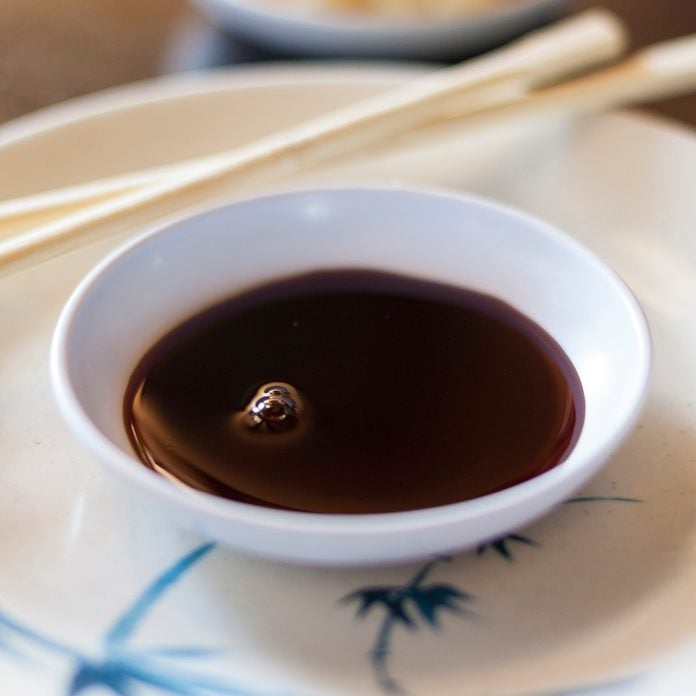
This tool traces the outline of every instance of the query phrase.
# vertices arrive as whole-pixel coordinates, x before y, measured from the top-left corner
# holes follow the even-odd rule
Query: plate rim
[[[163,75],[111,87],[71,98],[33,111],[0,124],[0,151],[34,137],[79,121],[84,121],[122,110],[178,99],[194,98],[198,95],[220,91],[238,91],[260,87],[299,85],[317,85],[332,82],[383,85],[397,85],[409,78],[436,68],[431,64],[419,62],[373,61],[279,61],[199,70],[176,74]],[[642,123],[666,136],[679,136],[696,145],[696,132],[690,125],[665,116],[640,109],[631,108],[598,113],[589,117],[596,119],[616,117]]]

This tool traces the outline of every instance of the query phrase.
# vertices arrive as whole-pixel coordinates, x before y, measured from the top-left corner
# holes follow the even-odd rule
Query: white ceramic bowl
[[[289,55],[381,58],[450,59],[474,54],[503,43],[543,23],[558,17],[570,0],[501,0],[500,5],[485,9],[474,10],[455,18],[424,20],[420,18],[401,21],[326,12],[301,11],[270,0],[191,0],[213,23],[232,33],[273,51]]]
[[[649,373],[650,347],[647,327],[637,302],[615,273],[572,239],[537,220],[494,203],[451,193],[399,189],[360,188],[288,192],[240,202],[165,224],[113,254],[85,279],[62,312],[52,346],[51,367],[56,396],[68,424],[94,455],[157,504],[153,509],[173,512],[177,524],[187,525],[238,550],[289,561],[322,564],[368,564],[398,562],[469,547],[517,528],[559,504],[595,472],[627,434],[638,413]],[[175,325],[218,300],[266,281],[311,270],[343,267],[381,269],[462,286],[498,297],[524,313],[554,337],[573,362],[584,388],[586,418],[576,446],[561,464],[532,480],[475,500],[423,510],[373,515],[323,515],[277,510],[230,501],[178,487],[144,467],[132,451],[122,420],[122,398],[132,370],[147,348]]]

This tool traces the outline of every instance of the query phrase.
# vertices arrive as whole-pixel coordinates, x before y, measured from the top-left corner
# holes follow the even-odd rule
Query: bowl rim
[[[291,187],[272,190],[256,195],[203,205],[150,225],[140,233],[108,254],[78,284],[60,313],[50,346],[50,373],[54,397],[67,424],[83,445],[110,469],[132,484],[175,506],[186,508],[188,512],[228,523],[234,522],[271,531],[319,536],[362,536],[433,530],[496,514],[541,497],[546,499],[542,512],[557,503],[570,491],[562,482],[581,471],[575,489],[595,473],[631,430],[641,412],[647,396],[652,353],[651,337],[645,316],[636,297],[614,269],[570,235],[536,217],[503,203],[478,195],[440,187],[391,185],[338,185],[321,187]],[[126,452],[110,440],[93,421],[80,402],[70,380],[67,367],[72,323],[80,308],[112,266],[125,261],[132,252],[179,225],[189,223],[204,215],[243,205],[254,205],[277,198],[312,195],[339,195],[343,193],[363,193],[418,196],[451,200],[488,209],[565,246],[611,280],[630,316],[636,339],[638,372],[634,373],[632,405],[614,431],[590,450],[580,463],[576,463],[572,451],[568,458],[548,471],[502,490],[473,499],[434,507],[397,512],[360,514],[327,514],[274,509],[222,498],[212,494],[176,486],[143,465],[134,454]]]
[[[327,31],[347,37],[359,35],[370,36],[377,38],[381,35],[405,36],[419,36],[430,33],[455,33],[496,18],[512,18],[544,7],[561,9],[570,4],[571,0],[499,0],[500,6],[472,8],[460,14],[444,18],[423,16],[386,19],[370,13],[335,12],[330,10],[312,11],[308,9],[286,9],[267,0],[192,0],[197,5],[206,6],[210,3],[220,7],[226,5],[237,11],[272,22],[279,22],[289,27],[301,28],[315,32]]]

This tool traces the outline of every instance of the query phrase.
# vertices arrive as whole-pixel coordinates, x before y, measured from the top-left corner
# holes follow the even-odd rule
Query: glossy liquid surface
[[[378,513],[424,508],[467,500],[512,486],[552,468],[567,455],[581,428],[584,404],[579,379],[564,352],[542,329],[501,301],[466,290],[407,277],[363,270],[340,270],[297,276],[254,289],[207,310],[176,328],[148,352],[134,372],[124,402],[125,425],[144,463],[176,481],[220,496],[271,507],[323,513]],[[278,381],[294,386],[303,404],[298,426],[284,433],[251,431],[238,420],[260,386]]]

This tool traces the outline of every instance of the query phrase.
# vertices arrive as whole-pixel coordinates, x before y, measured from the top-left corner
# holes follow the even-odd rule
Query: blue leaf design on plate
[[[189,569],[214,548],[214,543],[208,543],[196,549],[168,569],[147,588],[113,626],[105,638],[106,645],[120,644],[129,638],[150,609],[160,598],[162,594],[179,580]]]
[[[342,598],[341,602],[359,602],[356,617],[363,618],[375,607],[384,609],[384,615],[370,653],[370,658],[376,681],[384,692],[400,694],[406,693],[390,673],[389,660],[392,635],[395,628],[402,625],[414,631],[419,628],[418,618],[431,628],[438,629],[440,616],[444,611],[475,618],[479,616],[466,605],[474,600],[473,596],[451,585],[443,584],[424,584],[426,578],[437,564],[451,559],[447,557],[437,558],[421,567],[409,583],[399,586],[373,586],[359,589]],[[480,556],[490,549],[508,562],[513,562],[515,558],[510,547],[513,543],[539,548],[541,543],[523,534],[512,533],[490,542],[479,545],[476,555]],[[641,503],[639,499],[616,496],[582,496],[565,500],[566,504],[605,502]]]
[[[151,664],[137,655],[132,656],[108,657],[103,662],[83,664],[73,679],[69,696],[76,696],[83,691],[94,686],[106,687],[117,694],[130,696],[136,686],[145,685],[156,687],[169,693],[181,696],[250,696],[250,692],[231,685],[224,681],[202,675],[182,672],[167,666]]]
[[[207,657],[219,651],[189,646],[168,646],[145,649],[132,648],[127,641],[135,632],[150,610],[175,583],[215,546],[209,543],[197,548],[172,565],[145,589],[108,631],[102,645],[102,658],[97,657],[42,635],[0,612],[0,637],[5,633],[15,640],[23,640],[52,653],[68,657],[75,663],[75,670],[66,692],[66,696],[77,696],[96,687],[109,691],[117,696],[138,696],[138,687],[149,686],[175,696],[259,696],[261,692],[248,690],[231,684],[224,680],[198,673],[183,671],[176,665],[178,661]]]
[[[101,661],[83,661],[73,677],[68,694],[75,696],[86,690],[96,686],[107,688],[120,696],[130,696],[134,691],[135,687],[145,685],[153,686],[172,694],[183,696],[251,696],[251,692],[232,685],[225,681],[204,675],[180,671],[170,665],[154,661],[137,653],[125,653],[120,655],[109,655]]]
[[[81,654],[78,650],[47,637],[33,630],[19,622],[0,612],[0,632],[10,636],[14,639],[26,640],[28,642],[52,652],[75,658],[79,658]],[[11,646],[6,638],[3,642],[14,652],[18,652],[14,645],[14,640]]]
[[[104,686],[120,696],[131,696],[134,683],[129,676],[116,666],[111,667],[105,664],[99,665],[94,665],[87,663],[83,663],[73,676],[68,692],[68,696],[75,696],[95,686]]]
[[[530,546],[538,547],[541,545],[531,538],[518,534],[510,534],[491,542],[480,545],[477,549],[477,555],[482,555],[490,548],[506,560],[511,562],[516,560],[507,545],[513,542]]]
[[[462,607],[461,603],[470,601],[474,598],[468,593],[463,592],[449,585],[441,584],[424,587],[415,587],[411,588],[409,595],[425,620],[432,628],[439,628],[439,622],[438,611],[448,611],[460,614],[470,613]]]
[[[407,612],[404,605],[409,595],[397,587],[387,586],[389,587],[380,587],[366,588],[352,593],[343,598],[343,601],[348,602],[356,600],[361,603],[356,613],[358,617],[364,617],[374,606],[382,606],[393,621],[400,622],[410,628],[415,627],[415,622]]]
[[[400,586],[381,586],[362,588],[351,593],[342,598],[342,603],[359,602],[356,617],[363,618],[373,607],[381,607],[384,611],[384,616],[380,624],[370,655],[371,662],[376,681],[386,693],[402,694],[406,692],[391,675],[388,661],[393,630],[400,625],[415,631],[419,628],[417,616],[421,617],[428,627],[439,628],[439,613],[447,611],[461,615],[476,616],[463,605],[474,600],[472,595],[447,584],[424,584],[427,577],[437,564],[451,560],[447,557],[440,557],[422,566],[408,582]],[[412,615],[407,607],[415,607],[416,615]]]

